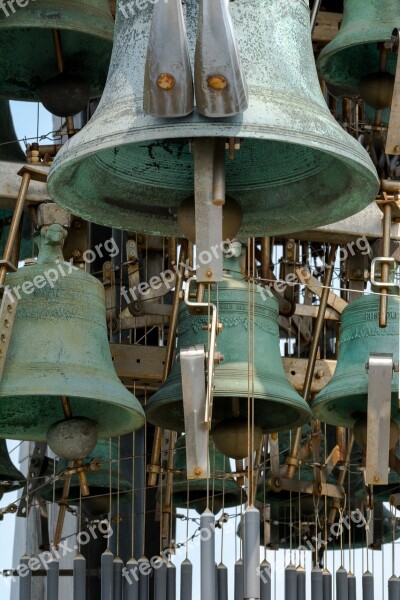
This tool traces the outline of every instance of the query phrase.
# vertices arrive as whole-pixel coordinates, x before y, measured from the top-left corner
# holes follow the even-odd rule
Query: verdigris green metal
[[[217,349],[225,359],[215,367],[213,411],[212,420],[214,425],[235,416],[247,419],[248,398],[252,393],[252,380],[254,375],[255,423],[266,432],[288,430],[306,423],[311,418],[311,412],[307,404],[288,382],[284,370],[280,353],[278,315],[278,304],[275,298],[269,296],[265,290],[263,294],[242,279],[240,258],[224,258],[224,280],[216,287],[212,285],[211,302],[218,306],[218,317],[224,328],[217,338]],[[150,422],[170,430],[184,431],[184,420],[180,363],[176,360],[167,381],[150,399],[145,408],[146,416]],[[202,328],[208,323],[207,317],[191,315],[182,303],[179,312],[177,355],[181,348],[201,344],[208,345],[208,332]],[[253,322],[252,315],[254,309],[254,367],[248,357],[248,339],[253,336]],[[234,410],[232,399],[237,399],[238,411]]]
[[[379,71],[380,57],[379,42],[390,42],[393,29],[400,26],[400,9],[398,0],[345,0],[342,24],[336,36],[322,51],[317,61],[317,66],[320,74],[336,94],[347,96],[359,96],[359,81],[365,76]],[[396,64],[396,54],[388,52],[388,60],[387,71],[394,75]]]
[[[62,252],[66,231],[61,225],[44,226],[41,231],[39,256],[35,265],[27,266],[7,275],[5,295],[6,300],[11,302],[9,290],[19,298],[9,349],[6,356],[4,373],[0,383],[0,437],[15,439],[44,441],[50,425],[64,418],[61,396],[69,396],[73,417],[87,417],[97,422],[100,439],[130,432],[141,427],[145,421],[143,411],[136,397],[129,393],[119,380],[113,366],[108,343],[105,313],[104,289],[101,283],[89,274],[64,262]]]
[[[318,82],[311,40],[309,7],[305,0],[286,0],[283,10],[281,0],[237,0],[230,4],[230,11],[249,95],[249,107],[242,114],[227,118],[206,118],[195,110],[190,115],[177,119],[155,118],[144,112],[142,96],[146,55],[153,7],[150,3],[133,15],[129,8],[131,0],[118,0],[115,41],[107,83],[96,113],[85,127],[68,141],[57,156],[50,171],[48,185],[50,195],[74,214],[103,225],[129,230],[169,236],[182,236],[175,214],[183,200],[194,193],[193,153],[189,149],[189,140],[200,137],[240,138],[242,142],[232,161],[226,153],[226,192],[240,203],[243,215],[240,237],[293,232],[338,221],[360,211],[374,199],[378,189],[376,172],[365,150],[339,126],[328,109]],[[198,19],[198,0],[188,0],[185,6],[189,52],[193,61]]]
[[[241,505],[247,498],[245,491],[241,489],[237,482],[231,476],[230,459],[222,454],[215,446],[212,440],[210,440],[209,449],[210,478],[208,484],[210,501],[209,506],[213,506],[215,515],[222,508],[228,508]],[[173,505],[179,507],[186,507],[189,499],[189,508],[193,508],[200,514],[205,510],[207,502],[207,479],[186,480],[186,436],[181,436],[177,441],[175,449],[174,460],[173,493]]]
[[[0,98],[0,161],[17,162],[26,162],[25,156],[17,139],[13,123],[9,102]]]
[[[388,302],[387,321],[387,328],[379,328],[379,296],[366,295],[350,303],[343,312],[341,318],[340,343],[336,369],[332,379],[316,397],[312,405],[313,414],[320,420],[333,425],[348,427],[353,427],[355,422],[366,417],[368,404],[368,374],[366,368],[371,353],[392,353],[394,362],[399,362],[399,334],[400,298],[390,297]],[[391,419],[400,425],[400,411],[398,399],[399,391],[399,378],[394,374],[392,381],[391,412]]]
[[[110,492],[111,488],[113,506],[117,503],[118,488],[120,493],[120,502],[127,502],[131,500],[132,484],[120,474],[118,459],[118,447],[116,441],[112,440],[110,453],[110,440],[100,440],[91,455],[84,459],[84,465],[97,460],[101,469],[97,471],[91,470],[86,471],[87,479],[90,491],[90,496],[81,498],[83,508],[92,514],[106,514],[109,510]],[[45,486],[41,494],[44,499],[57,502],[61,499],[65,478],[56,479],[54,485]],[[71,505],[79,505],[80,499],[80,486],[78,476],[72,474],[69,501]],[[63,473],[69,468],[66,460],[62,459],[58,462],[57,473]],[[111,463],[111,483],[110,480],[110,459]]]
[[[25,479],[24,475],[15,467],[10,458],[7,447],[6,440],[0,438],[0,499],[4,492],[9,492],[20,488],[24,485]]]
[[[13,6],[13,11],[5,1],[0,8],[0,96],[15,100],[39,101],[38,86],[58,74],[52,34],[53,29],[61,30],[61,38],[66,70],[68,74],[80,76],[91,84],[91,97],[99,97],[104,87],[111,55],[114,24],[107,0],[36,0],[28,3],[23,7]]]

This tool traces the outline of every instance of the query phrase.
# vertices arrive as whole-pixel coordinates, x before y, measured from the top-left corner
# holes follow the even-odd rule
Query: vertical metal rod
[[[311,600],[322,600],[324,596],[323,595],[323,570],[317,567],[314,567],[311,572]]]
[[[154,572],[154,600],[166,600],[167,596],[167,565],[164,559],[160,557],[157,561],[160,561],[155,565]]]
[[[110,550],[106,549],[101,556],[101,600],[113,600],[113,561],[114,557]]]
[[[31,593],[32,573],[28,565],[30,559],[27,555],[23,555],[20,560],[20,565],[26,567],[22,569],[20,567],[19,586],[19,600],[31,600]],[[23,575],[20,574],[23,573]]]
[[[162,509],[163,513],[162,528],[162,537],[167,547],[170,545],[170,533],[171,527],[170,527],[172,516],[172,505],[173,471],[174,453],[176,438],[176,432],[172,431],[170,433],[170,442],[168,454],[165,493],[164,505]]]
[[[192,600],[192,588],[193,570],[193,566],[190,560],[186,558],[181,564],[180,583],[180,600]]]
[[[271,263],[271,237],[263,237],[261,240],[261,269],[262,279],[266,280],[271,279],[270,263]]]
[[[306,600],[306,574],[304,568],[300,565],[299,565],[296,570],[297,578],[297,600]]]
[[[218,567],[216,563],[215,564],[215,571],[214,569],[215,575],[215,599],[218,600],[219,596],[218,577]]]
[[[87,480],[86,473],[78,470],[78,476],[80,484],[81,492],[81,496],[89,496],[90,492]],[[72,418],[72,411],[69,399],[67,396],[62,396],[61,401],[64,413],[66,419]],[[76,460],[75,463],[78,468],[83,466],[82,460]]]
[[[59,590],[59,561],[53,559],[48,564],[47,580],[47,584],[46,599],[49,600],[58,600]]]
[[[332,574],[326,569],[324,569],[323,574],[323,600],[332,600]]]
[[[311,15],[311,32],[313,32],[316,24],[317,18],[321,3],[321,0],[314,0],[314,3]]]
[[[348,600],[356,600],[356,578],[354,574],[350,572],[348,574]]]
[[[347,572],[342,565],[336,572],[336,600],[348,600],[348,577]]]
[[[385,204],[383,208],[383,229],[382,252],[384,257],[390,257],[390,245],[391,223],[391,208],[390,204]],[[388,288],[382,287],[380,290],[381,294],[380,296],[379,319],[379,325],[381,328],[385,328],[387,324],[387,300]],[[382,263],[381,272],[381,281],[384,283],[388,282],[389,274],[389,265],[386,263]]]
[[[374,578],[371,572],[367,571],[363,574],[362,579],[363,600],[374,600]]]
[[[388,581],[388,600],[400,600],[400,579],[398,578],[394,575],[392,575]]]
[[[70,490],[71,482],[71,478],[69,475],[64,482],[64,484],[61,498],[58,504],[60,506],[53,543],[55,548],[58,549],[61,539],[63,526],[68,505],[68,501]],[[67,466],[69,470],[74,467],[74,461],[68,461]]]
[[[297,600],[297,574],[295,566],[289,563],[285,569],[285,600]]]
[[[79,553],[75,558],[73,562],[73,600],[86,600],[86,559]]]
[[[200,563],[201,577],[200,581],[201,593],[201,600],[217,600],[215,597],[215,517],[208,508],[202,514],[200,518]]]
[[[113,563],[113,600],[122,600],[122,579],[123,561],[118,556],[114,558]]]
[[[271,600],[271,566],[269,562],[265,559],[261,562],[260,569],[260,600]]]
[[[259,510],[252,506],[249,506],[242,515],[243,523],[243,550],[244,590],[243,599],[260,599],[260,576],[259,572],[260,560],[259,554],[260,542],[260,515]]]
[[[151,565],[147,558],[144,556],[138,560],[139,570],[139,600],[148,600],[149,596],[149,586],[151,570]]]
[[[218,596],[217,600],[228,600],[228,570],[226,566],[222,563],[220,563],[217,568],[218,580]]]
[[[220,206],[225,203],[225,138],[214,138],[213,143],[213,181],[212,200],[213,204]]]
[[[124,589],[124,600],[138,600],[139,592],[139,585],[138,562],[132,557],[126,564],[126,570],[122,570],[124,581],[123,585]]]
[[[65,69],[64,57],[63,56],[61,37],[61,32],[57,29],[53,29],[52,31],[54,47],[57,65],[57,70],[58,68],[59,73],[63,73]]]
[[[351,431],[349,438],[347,447],[347,451],[345,464],[341,470],[338,477],[337,485],[342,486],[344,483],[349,464],[354,443],[354,435]],[[329,513],[328,521],[328,525],[332,525],[334,523],[339,506],[339,501],[335,500]]]
[[[244,572],[243,561],[242,559],[238,559],[235,564],[234,571],[234,600],[243,600],[244,584]]]
[[[167,566],[167,600],[176,600],[176,567],[174,563],[169,559]],[[190,600],[190,598],[187,599]]]

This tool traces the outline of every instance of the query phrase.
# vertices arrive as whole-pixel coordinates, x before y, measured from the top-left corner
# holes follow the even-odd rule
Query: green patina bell
[[[312,407],[314,415],[320,420],[333,425],[348,427],[353,427],[356,422],[366,420],[368,404],[368,374],[366,368],[371,353],[391,353],[395,363],[399,361],[399,334],[400,298],[390,297],[388,301],[387,322],[387,328],[379,328],[379,296],[368,295],[351,302],[344,310],[341,317],[340,342],[336,369],[331,380],[315,398]],[[391,419],[400,425],[400,411],[398,399],[399,391],[399,378],[394,374],[392,381],[392,392]]]
[[[20,145],[17,140],[17,136],[15,132],[9,103],[8,100],[0,99],[0,161],[15,162],[26,162],[26,159]]]
[[[48,186],[51,197],[75,214],[99,224],[127,230],[170,236],[182,236],[177,217],[179,206],[194,192],[194,160],[189,141],[198,138],[211,137],[241,140],[233,161],[226,152],[226,193],[239,202],[244,217],[238,235],[242,237],[293,232],[338,221],[360,211],[374,199],[378,189],[376,172],[365,150],[339,126],[329,111],[319,85],[312,47],[309,8],[306,0],[236,0],[228,5],[248,91],[248,108],[236,116],[207,118],[196,110],[181,118],[162,118],[149,115],[143,110],[143,88],[146,58],[154,6],[150,1],[140,10],[132,11],[132,0],[118,0],[117,7],[115,40],[107,83],[98,108],[89,123],[65,144],[55,159],[49,174]],[[199,1],[189,0],[185,3],[185,29],[190,59],[194,59],[198,21]],[[168,39],[158,41],[161,48],[168,47]]]
[[[317,62],[319,72],[333,92],[339,95],[350,96],[363,96],[367,103],[373,105],[370,98],[371,94],[380,94],[386,88],[393,90],[394,73],[396,66],[396,54],[389,51],[383,60],[387,62],[386,66],[382,65],[380,75],[381,52],[379,43],[390,42],[393,30],[400,26],[399,0],[345,0],[342,24],[336,36],[322,51]],[[385,107],[390,106],[391,93],[389,100]]]
[[[60,30],[65,71],[69,76],[83,78],[90,86],[90,97],[100,97],[105,83],[111,54],[114,24],[107,0],[34,0],[25,3],[25,7],[19,7],[14,3],[3,2],[0,8],[0,95],[9,99],[18,100],[38,101],[41,85],[58,75],[57,64],[52,30]]]
[[[77,475],[72,475],[69,499],[70,505],[78,505],[82,501],[82,507],[86,514],[92,516],[101,516],[110,512],[110,487],[112,498],[112,504],[115,505],[119,488],[120,502],[127,502],[131,500],[132,484],[121,476],[118,461],[118,446],[114,440],[111,444],[111,454],[109,440],[100,440],[97,444],[91,455],[84,460],[84,465],[93,461],[98,462],[100,470],[86,470],[90,496],[80,498],[80,483]],[[42,497],[48,501],[58,502],[61,498],[64,484],[64,478],[56,480],[54,485],[46,486],[41,493]],[[67,461],[63,459],[58,462],[57,473],[62,473],[68,469]],[[110,484],[110,460],[112,459],[111,480]]]
[[[25,478],[21,472],[15,467],[10,458],[7,447],[6,440],[0,438],[0,499],[2,498],[3,494],[20,488],[24,485]]]
[[[248,397],[252,395],[253,377],[254,387],[255,425],[265,432],[288,430],[306,423],[311,418],[311,412],[306,402],[292,387],[286,378],[280,353],[278,315],[278,304],[275,298],[269,296],[265,290],[260,291],[251,284],[244,281],[241,274],[241,263],[239,258],[224,258],[224,280],[212,288],[210,301],[218,306],[218,318],[224,328],[217,338],[217,348],[225,359],[215,367],[212,421],[214,426],[237,419],[238,423],[247,423]],[[151,423],[176,431],[184,431],[184,419],[180,363],[176,360],[165,384],[151,398],[146,407],[146,416]],[[202,344],[208,347],[208,332],[203,329],[208,321],[206,316],[191,315],[187,310],[186,305],[182,303],[179,314],[177,355],[181,348]],[[248,356],[248,341],[253,329],[253,306],[249,304],[249,298],[254,298],[254,368]]]
[[[24,267],[7,275],[4,299],[11,311],[13,306],[10,292],[19,298],[15,319],[0,386],[0,437],[16,439],[45,441],[49,427],[64,418],[61,397],[69,397],[73,417],[85,417],[96,421],[99,439],[130,432],[141,427],[144,422],[143,411],[138,401],[122,384],[115,373],[109,348],[105,314],[104,287],[94,277],[64,261],[62,251],[66,230],[60,225],[52,225],[41,229],[39,257],[36,264]]]
[[[209,482],[209,505],[213,507],[215,515],[222,509],[239,506],[246,501],[247,495],[233,478],[229,477],[231,471],[229,458],[223,455],[215,446],[212,439],[209,444],[210,477]],[[207,479],[186,480],[186,436],[181,436],[177,441],[175,449],[174,459],[173,504],[178,507],[186,507],[188,500],[188,489],[189,491],[189,507],[196,510],[200,514],[207,508]]]

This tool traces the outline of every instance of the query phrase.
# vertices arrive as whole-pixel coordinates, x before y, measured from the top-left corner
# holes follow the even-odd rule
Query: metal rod
[[[390,245],[391,223],[391,208],[390,204],[385,204],[383,208],[383,229],[382,252],[384,257],[390,257]],[[379,318],[379,325],[381,328],[385,328],[387,324],[387,308],[388,300],[387,296],[389,288],[383,287],[379,289],[381,293],[380,297]],[[389,265],[383,262],[381,269],[381,282],[385,283],[388,282],[389,274]]]
[[[113,561],[114,557],[110,550],[106,549],[101,556],[101,600],[113,600]]]
[[[388,581],[388,600],[400,600],[400,579],[398,578],[394,575],[392,575]]]
[[[181,564],[180,583],[180,600],[192,600],[192,588],[193,570],[193,566],[190,560],[186,558]]]
[[[148,600],[149,596],[149,586],[151,570],[151,565],[147,558],[144,556],[138,560],[139,570],[139,600]]]
[[[238,559],[235,564],[234,573],[234,600],[243,600],[244,582],[244,574],[243,561],[242,559]]]
[[[86,473],[84,470],[78,470],[77,473],[79,479],[81,492],[82,496],[86,497],[90,495],[90,491],[87,480]],[[61,399],[63,409],[65,418],[68,419],[72,418],[72,411],[69,399],[67,396],[62,396]],[[83,461],[79,459],[74,462],[78,468],[83,466]],[[68,495],[66,499],[68,499]]]
[[[113,600],[122,600],[122,578],[123,562],[120,557],[115,557],[113,561]]]
[[[54,559],[48,563],[47,583],[46,600],[58,600],[59,590],[59,561]]]
[[[374,600],[374,579],[372,573],[368,571],[367,571],[363,574],[362,579],[363,600]]]
[[[201,596],[201,600],[218,600],[215,597],[215,517],[208,508],[202,514],[200,518],[200,566],[201,576],[200,580]]]
[[[295,566],[290,563],[285,569],[285,600],[297,600],[297,574]]]
[[[332,600],[332,574],[326,569],[324,569],[323,574],[323,600]]]
[[[314,0],[314,4],[312,9],[311,18],[311,33],[313,32],[315,27],[321,3],[321,0]]]
[[[243,549],[244,593],[243,595],[244,599],[249,599],[260,598],[260,577],[259,573],[260,559],[259,555],[260,539],[260,514],[258,509],[251,506],[245,510],[242,516],[243,524]]]
[[[304,568],[300,565],[299,565],[296,570],[297,580],[297,600],[306,600],[306,574]]]
[[[226,566],[222,563],[220,563],[217,568],[218,582],[218,596],[217,600],[228,600],[228,570]]]
[[[212,203],[218,206],[224,205],[225,201],[225,138],[214,138],[213,145],[214,145],[213,152],[213,178]]]
[[[260,600],[271,600],[271,566],[269,562],[265,559],[261,562],[260,569]]]
[[[346,458],[345,463],[342,467],[339,474],[337,482],[337,486],[343,486],[345,480],[348,467],[350,463],[351,455],[354,443],[354,435],[352,431],[349,436]],[[335,499],[332,504],[328,519],[328,525],[332,525],[334,523],[339,506],[339,500]]]
[[[167,565],[167,600],[176,600],[176,566],[170,559]]]
[[[350,572],[348,574],[348,600],[356,600],[356,578],[354,574]]]
[[[336,600],[348,600],[348,575],[346,571],[342,565],[336,572]]]
[[[86,600],[86,559],[79,553],[75,558],[73,562],[73,600]]]
[[[132,557],[126,564],[126,569],[123,573],[124,583],[123,585],[124,589],[124,600],[138,600],[139,590],[138,562]]]
[[[174,453],[176,438],[176,432],[170,431],[170,445],[168,454],[165,493],[164,507],[162,509],[163,513],[162,528],[162,537],[167,547],[170,543],[170,527],[172,515],[172,509],[171,505],[172,501],[173,481],[173,473]]]
[[[19,582],[19,600],[31,600],[31,595],[32,573],[29,567],[29,562],[30,558],[26,555],[23,555],[20,560],[20,567],[19,571],[20,575]],[[20,576],[23,569],[24,576]],[[22,569],[21,568],[21,567],[26,567]]]
[[[215,599],[218,600],[219,596],[219,590],[218,571],[218,567],[216,563],[215,562],[215,567],[214,571],[215,575]]]
[[[167,596],[167,565],[164,559],[160,557],[157,564],[154,569],[154,600],[166,600]]]
[[[323,600],[323,570],[317,567],[314,567],[311,572],[311,600]]]
[[[261,269],[262,279],[267,280],[271,279],[270,265],[271,261],[271,237],[263,237],[261,240]]]
[[[59,73],[63,73],[65,70],[65,66],[62,48],[61,36],[61,32],[57,29],[53,29],[52,31],[54,47],[57,66]]]
[[[68,505],[68,501],[70,490],[71,482],[71,478],[70,476],[65,479],[61,498],[58,504],[60,507],[56,527],[54,538],[54,548],[58,549],[61,539],[63,526]],[[74,461],[68,461],[67,465],[68,469],[74,468]]]

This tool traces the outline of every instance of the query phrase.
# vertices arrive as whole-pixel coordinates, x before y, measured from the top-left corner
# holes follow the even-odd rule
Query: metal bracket
[[[181,349],[180,356],[184,412],[186,437],[191,441],[186,445],[187,479],[209,478],[209,437],[208,422],[204,420],[204,416],[207,402],[205,364],[206,355],[204,346],[199,345]]]
[[[400,285],[393,282],[397,269],[397,261],[392,257],[378,257],[373,259],[371,265],[371,284],[377,287],[383,287],[388,289],[395,293],[400,291]],[[389,265],[389,274],[388,278],[392,280],[389,282],[381,282],[381,265],[384,264]]]
[[[366,461],[365,482],[369,485],[388,485],[390,423],[392,386],[391,385],[394,369],[393,354],[375,354],[371,353],[366,367],[368,374],[368,406],[367,429],[367,444]]]

